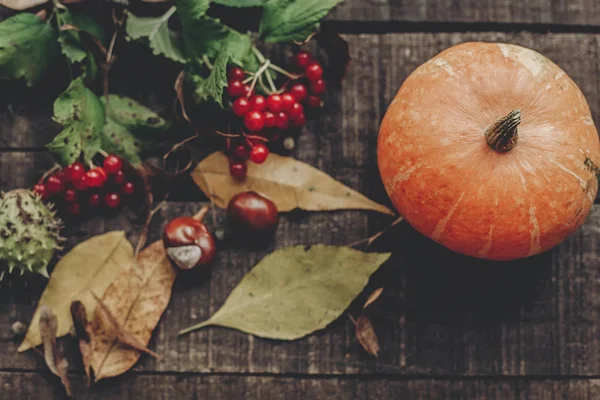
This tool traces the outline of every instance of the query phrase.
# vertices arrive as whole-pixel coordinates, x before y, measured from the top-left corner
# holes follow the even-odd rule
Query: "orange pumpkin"
[[[389,107],[381,125],[378,140],[378,164],[383,183],[395,207],[416,230],[456,252],[487,259],[508,260],[530,256],[547,250],[561,242],[582,224],[594,201],[598,186],[596,175],[600,161],[600,144],[587,102],[576,84],[554,63],[533,50],[510,44],[465,43],[448,49],[421,65],[406,79]]]

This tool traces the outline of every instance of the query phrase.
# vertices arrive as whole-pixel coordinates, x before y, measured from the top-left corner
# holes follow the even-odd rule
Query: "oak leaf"
[[[229,171],[229,162],[227,156],[221,152],[215,152],[200,162],[192,173],[192,178],[208,197],[212,197],[217,206],[225,208],[232,197],[241,192],[252,190],[265,194],[273,200],[280,211],[288,211],[298,208],[310,211],[316,211],[346,209],[365,209],[393,215],[394,213],[387,207],[373,201],[356,191],[344,185],[325,173],[307,164],[289,157],[271,154],[263,164],[249,163],[247,177],[244,181],[239,181],[232,177]]]
[[[235,329],[258,336],[272,339],[295,340],[325,327],[334,320],[339,317],[366,285],[371,274],[390,257],[390,253],[366,253],[345,247],[322,245],[315,245],[308,248],[304,246],[285,247],[274,252],[264,258],[248,273],[231,293],[221,308],[208,320],[179,332],[183,334],[211,325],[217,325]]]
[[[90,292],[101,296],[110,284],[120,272],[126,269],[133,262],[133,248],[126,238],[124,231],[114,231],[104,234],[95,236],[77,245],[58,262],[40,299],[24,340],[18,349],[19,352],[25,351],[42,343],[39,328],[39,319],[42,306],[48,306],[55,312],[58,319],[58,326],[57,337],[63,336],[69,333],[72,323],[70,308],[72,302],[78,300],[82,302],[88,310],[93,310],[96,303]]]
[[[173,284],[176,276],[176,272],[167,257],[163,242],[159,240],[151,244],[139,254],[136,262],[113,281],[102,297],[102,306],[96,307],[91,324],[91,329],[94,335],[92,365],[96,381],[122,374],[131,368],[139,359],[141,351],[131,346],[136,343],[138,348],[147,346],[153,332],[169,302]],[[115,320],[121,333],[115,330]],[[112,315],[107,319],[107,310]]]

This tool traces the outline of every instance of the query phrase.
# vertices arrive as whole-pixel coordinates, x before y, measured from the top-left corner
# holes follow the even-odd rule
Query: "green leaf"
[[[206,55],[210,60],[214,59],[226,48],[230,52],[233,62],[239,65],[243,65],[243,60],[251,53],[252,43],[251,37],[227,26],[221,23],[219,19],[211,18],[206,16],[196,20],[187,20],[187,24],[183,24],[183,37],[186,55],[190,58],[201,58]]]
[[[176,62],[185,63],[185,59],[181,50],[182,44],[178,33],[169,29],[168,24],[168,20],[177,9],[174,6],[163,15],[158,17],[138,17],[127,11],[126,31],[128,38],[136,40],[144,38],[148,40],[149,45],[154,55],[162,55]]]
[[[366,285],[371,274],[390,257],[390,253],[366,253],[348,248],[323,245],[316,245],[307,249],[303,246],[286,247],[273,252],[258,263],[233,290],[221,308],[208,320],[179,332],[184,334],[209,325],[217,325],[235,329],[258,336],[272,339],[295,340],[323,328],[340,316]]]
[[[265,4],[259,30],[261,37],[267,42],[271,43],[296,41],[300,43],[318,29],[319,23],[333,7],[342,2],[344,0],[270,0]]]
[[[213,4],[214,3],[230,7],[242,8],[243,7],[259,7],[264,5],[268,0],[213,0]]]
[[[100,24],[90,17],[84,14],[72,13],[71,15],[72,21],[71,23],[82,31],[98,39],[103,45],[107,44],[106,36],[104,31]]]
[[[178,13],[180,16],[183,25],[186,25],[187,21],[196,20],[204,16],[208,10],[210,5],[210,0],[175,0],[175,4],[179,12]]]
[[[94,20],[87,16],[82,14],[72,14],[68,9],[60,9],[57,12],[57,18],[61,26],[68,25],[74,26],[80,30],[66,30],[60,32],[58,37],[62,52],[72,64],[83,62],[90,54],[82,40],[80,31],[85,32],[97,38],[100,42],[104,44],[106,40],[103,30]],[[87,62],[95,62],[93,58]],[[90,68],[88,64],[88,70]]]
[[[27,86],[32,86],[40,81],[49,64],[58,53],[58,48],[56,40],[57,34],[50,24],[44,22],[34,14],[22,13],[6,19],[0,23],[0,79],[13,79],[24,78]]]
[[[158,134],[164,132],[169,129],[170,123],[146,107],[131,98],[115,95],[109,95],[108,105],[102,98],[106,112],[106,123],[104,127],[102,139],[102,147],[104,151],[123,157],[135,165],[141,163],[140,153],[152,147]]]
[[[104,124],[104,107],[96,95],[84,85],[82,77],[73,81],[64,93],[60,95],[54,104],[54,121],[60,123],[64,128],[47,147],[61,165],[69,165],[76,161],[82,152],[86,163],[90,162],[101,147],[101,136]]]
[[[231,57],[230,53],[226,51],[223,51],[216,60],[209,76],[205,79],[195,75],[191,77],[195,85],[196,100],[199,102],[213,101],[223,107],[222,99],[224,90],[227,86],[227,65]]]

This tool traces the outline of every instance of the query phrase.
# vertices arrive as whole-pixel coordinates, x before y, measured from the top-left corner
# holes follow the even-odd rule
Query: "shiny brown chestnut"
[[[216,252],[216,247],[214,238],[203,223],[199,220],[189,217],[177,217],[170,221],[166,226],[163,233],[163,239],[167,254],[172,261],[180,268],[184,270],[188,270],[198,266],[208,264],[214,259]]]
[[[227,209],[227,216],[229,224],[234,234],[240,234],[249,237],[255,235],[264,237],[269,235],[274,231],[278,224],[279,218],[279,213],[276,204],[266,197],[254,191],[250,191],[237,194],[229,201]]]

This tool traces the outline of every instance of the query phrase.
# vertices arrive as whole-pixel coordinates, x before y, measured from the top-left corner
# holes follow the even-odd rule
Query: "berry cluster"
[[[270,153],[267,143],[279,140],[285,131],[295,128],[300,128],[306,124],[305,107],[316,108],[322,106],[322,96],[325,91],[326,85],[323,76],[323,70],[320,64],[312,59],[308,52],[299,52],[294,56],[295,66],[301,70],[300,74],[294,74],[286,73],[290,79],[278,89],[274,87],[272,80],[268,77],[272,89],[261,86],[265,95],[255,94],[256,82],[267,68],[262,68],[257,72],[248,76],[244,70],[238,67],[231,68],[228,72],[228,84],[227,91],[232,99],[232,112],[243,121],[243,126],[249,133],[241,141],[235,142],[228,141],[227,146],[230,158],[230,173],[234,178],[243,179],[247,173],[247,160],[259,164],[264,162]],[[278,66],[277,71],[282,71]]]
[[[102,206],[112,210],[120,207],[123,198],[132,196],[135,192],[135,187],[133,183],[126,179],[121,159],[113,155],[106,155],[102,166],[93,167],[86,171],[85,165],[78,161],[54,173],[45,179],[34,185],[33,190],[39,194],[43,200],[52,200],[69,215],[78,217],[84,210],[93,211],[98,211]]]

